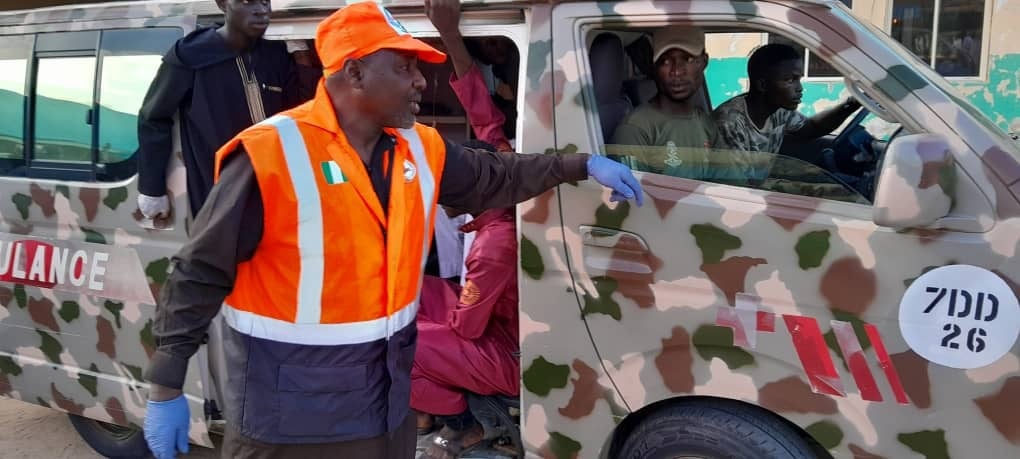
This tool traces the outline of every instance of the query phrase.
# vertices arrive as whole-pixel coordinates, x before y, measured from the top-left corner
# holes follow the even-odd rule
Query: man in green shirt
[[[695,97],[704,84],[704,72],[709,57],[705,51],[704,33],[699,29],[691,27],[660,28],[653,36],[655,71],[654,79],[659,93],[655,97],[639,106],[622,121],[613,134],[609,154],[617,146],[621,147],[618,156],[625,156],[633,169],[665,173],[683,163],[682,156],[694,149],[704,151],[717,144],[718,132],[710,114],[699,106]],[[628,148],[623,146],[656,147],[652,148]]]

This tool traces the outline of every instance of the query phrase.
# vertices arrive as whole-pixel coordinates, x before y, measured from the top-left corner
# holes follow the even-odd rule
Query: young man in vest
[[[152,219],[169,217],[170,200],[166,192],[166,170],[172,151],[172,129],[175,115],[180,115],[182,149],[187,175],[187,188],[191,217],[196,215],[213,185],[213,165],[215,151],[243,129],[282,110],[293,107],[311,98],[314,93],[315,82],[321,74],[301,42],[273,42],[262,38],[270,20],[270,0],[215,0],[224,15],[224,24],[219,27],[200,28],[177,41],[167,53],[148,91],[138,117],[138,206],[144,217]],[[294,47],[293,56],[287,50]]]
[[[416,61],[443,62],[445,55],[413,37],[377,2],[360,2],[344,7],[318,24],[315,40],[325,73],[313,100],[243,131],[217,152],[217,182],[197,218],[190,241],[173,260],[173,269],[163,289],[153,330],[158,347],[145,374],[151,385],[144,429],[149,448],[161,459],[186,451],[190,409],[181,391],[190,357],[196,352],[214,315],[223,314],[226,375],[224,406],[227,430],[223,445],[223,457],[307,457],[412,458],[415,446],[415,416],[409,415],[410,375],[415,352],[417,299],[437,204],[472,210],[512,206],[563,182],[592,178],[613,190],[611,199],[643,201],[642,189],[627,167],[599,155],[523,155],[465,151],[441,138],[436,130],[414,122],[426,84]]]

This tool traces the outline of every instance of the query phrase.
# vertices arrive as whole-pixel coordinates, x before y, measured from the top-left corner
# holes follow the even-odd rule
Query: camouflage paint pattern
[[[1020,281],[1017,199],[1006,188],[1020,179],[1016,148],[991,123],[981,124],[906,57],[891,53],[883,41],[853,22],[848,14],[794,1],[764,2],[630,2],[559,5],[534,9],[524,151],[599,151],[601,147],[584,49],[585,27],[612,29],[661,26],[667,13],[747,27],[771,27],[799,38],[858,80],[911,132],[943,133],[954,162],[919,157],[901,170],[902,181],[886,180],[880,185],[885,194],[909,199],[919,189],[952,194],[953,214],[965,216],[958,221],[940,221],[943,229],[895,230],[872,223],[873,208],[890,204],[887,199],[872,206],[787,195],[641,173],[647,205],[609,204],[608,193],[589,181],[563,186],[520,207],[522,250],[522,345],[524,437],[532,454],[549,458],[606,456],[610,439],[623,418],[661,401],[696,395],[735,399],[763,407],[801,427],[836,457],[968,457],[976,452],[986,457],[1016,457],[1020,452],[1020,422],[994,405],[1019,398],[1020,344],[992,366],[964,372],[928,363],[904,344],[896,320],[899,301],[910,281],[929,269],[952,263],[975,264],[996,272],[1014,286]],[[616,243],[594,243],[586,226],[620,229]],[[956,169],[957,182],[935,187],[927,170]],[[804,358],[797,342],[813,342],[827,357]],[[555,133],[556,148],[549,150],[544,141]],[[894,210],[904,219],[915,209]],[[870,372],[872,383],[854,375]],[[574,26],[551,28],[543,21]]]
[[[991,366],[966,372],[930,364],[906,347],[896,323],[896,306],[908,284],[928,269],[952,263],[966,263],[993,269],[1016,289],[1020,282],[1020,167],[1017,150],[989,123],[933,82],[931,72],[917,67],[844,13],[798,1],[638,1],[594,3],[536,2],[526,9],[531,38],[522,54],[521,151],[548,153],[600,150],[584,49],[577,30],[558,26],[582,17],[593,26],[612,18],[614,28],[641,19],[662,26],[667,14],[741,25],[782,24],[861,81],[908,131],[944,133],[958,180],[949,188],[955,219],[941,221],[942,229],[894,230],[872,224],[873,207],[639,173],[647,194],[645,207],[609,203],[608,193],[590,181],[566,184],[519,206],[521,241],[522,432],[531,458],[604,457],[616,429],[625,418],[642,415],[652,403],[694,395],[722,397],[759,405],[801,427],[837,457],[969,457],[976,449],[985,457],[1020,456],[1020,422],[1012,411],[1020,398],[1020,346]],[[141,425],[147,384],[140,377],[154,346],[150,331],[153,306],[0,281],[0,394],[121,425]],[[97,242],[135,250],[154,294],[166,277],[169,258],[185,239],[185,212],[179,211],[166,231],[139,227],[134,182],[95,184],[5,178],[0,181],[0,231],[37,239]],[[190,31],[195,17],[219,15],[203,0],[162,4],[128,3],[91,10],[75,7],[0,15],[0,33],[8,34],[173,22]],[[200,400],[207,396],[198,359],[192,360],[185,389],[191,401],[192,442],[210,445]],[[342,2],[319,0],[275,0],[274,7],[280,17],[304,14],[312,21]],[[821,342],[834,366],[807,377],[796,340]],[[891,196],[909,196],[931,177],[922,170],[882,184]],[[175,209],[186,207],[185,174],[178,152],[167,175]],[[851,369],[860,369],[862,353],[875,387],[851,378]],[[418,1],[384,2],[408,14],[422,11]],[[466,2],[466,8],[498,2],[488,2]]]

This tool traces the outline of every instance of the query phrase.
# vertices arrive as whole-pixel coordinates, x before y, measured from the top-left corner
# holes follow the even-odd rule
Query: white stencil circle
[[[1020,333],[1020,306],[1015,295],[1003,279],[986,269],[968,265],[951,265],[931,270],[914,281],[905,293],[900,303],[899,326],[904,339],[912,350],[927,360],[948,367],[962,369],[980,368],[996,362],[1013,348]]]

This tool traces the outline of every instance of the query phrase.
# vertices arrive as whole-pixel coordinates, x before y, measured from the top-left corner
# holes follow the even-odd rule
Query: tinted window
[[[39,58],[37,62],[35,113],[35,140],[33,156],[34,160],[86,163],[91,162],[92,132],[89,116],[93,98],[96,61],[95,57],[47,57]]]
[[[20,36],[18,37],[0,37],[0,172],[6,172],[12,168],[23,164],[24,146],[25,87],[28,62],[31,54],[32,36]]]
[[[145,96],[166,52],[181,35],[180,28],[148,28],[97,31],[61,32],[19,37],[0,37],[0,174],[75,180],[115,181],[131,177],[137,171],[133,156],[137,148],[137,117]],[[31,138],[23,139],[23,132],[30,132]]]
[[[135,173],[133,160],[129,162],[137,148],[137,116],[147,91],[162,61],[162,56],[180,35],[179,29],[158,29],[124,30],[105,31],[102,36],[100,53],[101,63],[101,73],[99,91],[99,129],[98,135],[99,163],[116,168],[107,170],[110,180],[125,178]],[[131,164],[115,165],[126,161]]]
[[[925,62],[933,66],[943,76],[977,76],[980,72],[980,64],[983,54],[982,44],[984,19],[986,4],[986,0],[894,0],[891,36],[903,44]]]

